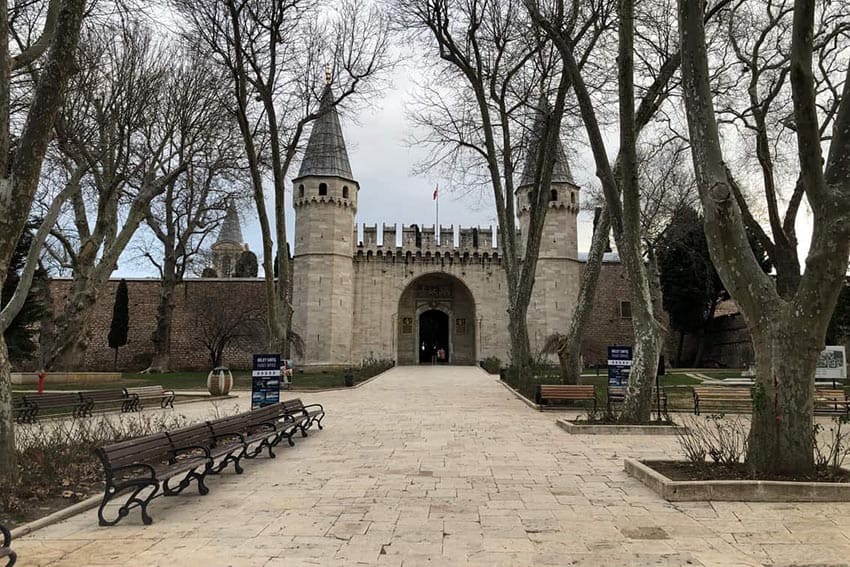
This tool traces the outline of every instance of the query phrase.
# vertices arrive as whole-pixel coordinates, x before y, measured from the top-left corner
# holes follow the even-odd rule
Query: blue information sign
[[[252,383],[252,409],[256,409],[261,407],[278,403],[280,399],[281,357],[279,354],[253,354],[253,360]]]
[[[607,362],[608,368],[608,382],[609,386],[624,386],[628,383],[628,379],[632,363],[632,346],[608,346],[608,358]]]

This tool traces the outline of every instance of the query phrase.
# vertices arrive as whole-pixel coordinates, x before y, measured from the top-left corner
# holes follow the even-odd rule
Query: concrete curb
[[[607,424],[576,424],[566,420],[559,419],[556,424],[570,434],[603,435],[671,435],[681,434],[687,432],[687,428],[683,426],[671,425],[629,425]]]
[[[680,481],[674,481],[643,463],[634,459],[624,459],[624,470],[631,476],[640,481],[667,501],[674,502],[719,501],[752,502],[850,502],[850,483],[738,480]]]
[[[496,377],[496,381],[506,388],[509,391],[531,408],[542,412],[542,408],[540,405],[533,402],[514,389],[506,383],[500,379]]]
[[[97,507],[102,499],[102,495],[96,495],[87,499],[28,523],[11,530],[13,540],[32,533],[38,530],[57,523],[70,517]]]

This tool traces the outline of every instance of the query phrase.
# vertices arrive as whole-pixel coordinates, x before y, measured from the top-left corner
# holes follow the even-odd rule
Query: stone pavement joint
[[[674,437],[568,435],[554,424],[564,414],[534,412],[477,367],[396,367],[361,389],[302,394],[305,402],[321,402],[327,411],[325,429],[278,451],[278,458],[246,461],[244,475],[229,473],[209,478],[210,495],[185,494],[171,498],[156,498],[149,508],[155,523],[143,526],[136,511],[114,528],[98,528],[95,510],[86,512],[15,541],[20,566],[75,565],[215,566],[380,565],[552,566],[681,565],[846,565],[850,554],[850,504],[716,503],[668,503],[623,472],[623,458],[671,458],[679,454]],[[208,404],[176,409],[197,420],[210,419]],[[245,409],[247,395],[243,395],[233,402]]]

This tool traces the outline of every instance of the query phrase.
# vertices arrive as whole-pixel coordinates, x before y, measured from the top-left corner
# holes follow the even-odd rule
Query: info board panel
[[[279,403],[280,399],[281,357],[279,354],[254,354],[253,359],[252,382],[252,410],[265,406]]]
[[[632,363],[632,346],[608,346],[608,385],[618,387],[627,385]]]

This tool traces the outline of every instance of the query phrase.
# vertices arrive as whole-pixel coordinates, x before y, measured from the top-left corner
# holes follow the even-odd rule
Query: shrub
[[[741,417],[727,418],[722,414],[706,416],[701,420],[692,416],[685,417],[683,423],[685,427],[677,433],[678,440],[687,460],[695,464],[704,463],[707,457],[717,464],[732,465],[740,463],[747,450],[748,438],[748,421],[744,421]]]
[[[491,374],[498,374],[502,366],[501,360],[497,357],[490,356],[484,359],[479,363],[482,369]]]

